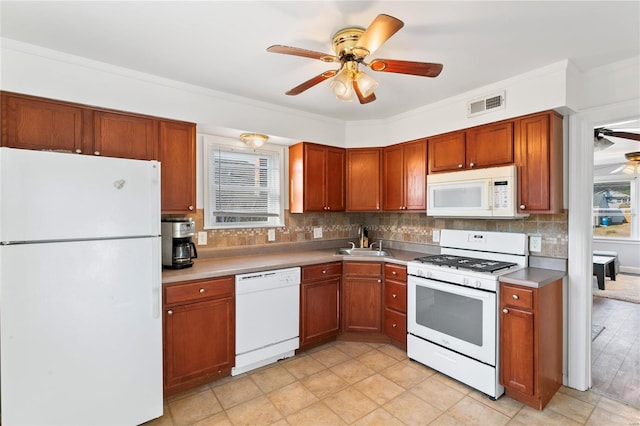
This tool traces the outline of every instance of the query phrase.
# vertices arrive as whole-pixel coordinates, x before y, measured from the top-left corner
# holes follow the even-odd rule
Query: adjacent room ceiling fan
[[[594,128],[594,150],[599,151],[605,149],[614,144],[615,143],[604,137],[606,136],[622,138],[633,140],[640,142],[640,134],[622,131],[615,131],[604,128]],[[609,173],[611,174],[616,174],[622,172],[632,174],[636,172],[636,170],[640,164],[640,151],[630,152],[625,154],[627,162],[614,170]]]
[[[387,72],[429,77],[437,77],[443,68],[443,64],[383,59],[375,59],[365,62],[365,60],[387,40],[403,27],[404,23],[397,18],[384,14],[379,14],[366,29],[358,27],[350,27],[344,28],[335,33],[332,39],[335,54],[333,55],[294,47],[279,45],[270,46],[267,51],[271,52],[318,59],[324,62],[336,62],[341,64],[339,69],[326,71],[308,80],[286,92],[287,95],[297,95],[318,84],[330,78],[335,77],[330,84],[331,88],[338,99],[345,101],[351,101],[355,92],[360,103],[365,104],[376,100],[374,92],[378,85],[376,81],[358,68],[361,64],[376,72]]]

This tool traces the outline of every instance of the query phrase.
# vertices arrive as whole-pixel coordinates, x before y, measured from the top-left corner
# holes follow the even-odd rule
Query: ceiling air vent
[[[487,113],[496,110],[500,110],[505,108],[505,91],[504,91],[478,99],[475,99],[468,102],[468,117],[472,117],[476,115]]]

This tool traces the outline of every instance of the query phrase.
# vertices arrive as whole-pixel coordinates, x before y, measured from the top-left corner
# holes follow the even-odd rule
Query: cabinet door
[[[341,148],[334,148],[328,147],[326,153],[326,182],[325,186],[326,196],[326,201],[325,206],[327,211],[344,211],[345,209],[345,150]]]
[[[466,144],[467,156],[467,168],[479,168],[496,166],[510,164],[514,163],[513,132],[513,122],[507,122],[498,124],[481,126],[469,130],[466,135],[467,139]]]
[[[401,210],[404,205],[404,190],[403,167],[403,151],[401,145],[394,145],[389,147],[384,148],[383,155],[383,209],[386,211]]]
[[[435,137],[428,140],[428,173],[436,172],[453,171],[464,169],[466,159],[465,146],[465,131],[459,131]]]
[[[347,211],[380,211],[381,186],[381,172],[380,168],[381,164],[381,149],[373,148],[375,149],[347,149]]]
[[[426,209],[426,163],[427,159],[426,146],[426,141],[419,141],[402,144],[403,150],[403,165],[404,171],[403,175],[404,181],[404,210],[417,210],[421,211]]]
[[[513,308],[502,308],[500,330],[500,381],[502,385],[528,395],[534,395],[535,388],[534,343],[534,316],[532,312]]]
[[[519,211],[525,213],[531,212],[542,213],[559,213],[562,208],[562,118],[552,112],[528,117],[519,120],[516,125],[517,138],[516,145],[516,163],[518,167],[518,179]]]
[[[377,278],[361,278],[345,277],[344,282],[344,305],[343,315],[344,319],[343,332],[361,332],[380,333],[382,330],[382,290],[381,279]]]
[[[304,206],[304,211],[309,212],[314,212],[325,211],[325,205],[326,183],[326,148],[320,145],[308,144],[304,143],[304,186],[303,190]]]
[[[339,296],[340,278],[336,277],[331,279],[309,283],[302,283],[300,291],[301,298],[300,333],[300,346],[329,338],[338,334],[340,325],[339,320]]]
[[[2,98],[2,146],[25,149],[44,150],[60,150],[81,153],[83,136],[83,116],[84,112],[82,108],[55,102],[43,101],[13,96],[3,93]]]
[[[157,124],[154,119],[132,115],[98,111],[94,111],[94,155],[113,157],[147,160],[156,159],[157,135]]]
[[[159,126],[159,147],[158,158],[161,163],[161,174],[162,178],[161,187],[161,209],[163,213],[186,213],[194,211],[196,194],[195,173],[196,152],[195,145],[195,124],[166,121],[160,121]]]
[[[235,328],[234,321],[235,315],[233,298],[224,298],[189,304],[165,309],[164,370],[164,377],[165,389],[210,374],[214,374],[222,370],[231,368],[235,361]]]

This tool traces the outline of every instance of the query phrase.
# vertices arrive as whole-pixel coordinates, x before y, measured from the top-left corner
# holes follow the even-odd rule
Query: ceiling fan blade
[[[304,57],[321,60],[325,62],[339,62],[339,58],[332,55],[320,52],[299,48],[281,45],[274,45],[267,48],[268,52],[285,54]]]
[[[406,61],[387,59],[376,59],[367,64],[373,71],[398,73],[429,77],[437,77],[442,70],[443,64]]]
[[[353,87],[356,94],[361,104],[366,104],[372,102],[376,100],[376,97],[374,93],[372,93],[368,96],[364,97],[358,85],[357,81],[353,81]]]
[[[640,141],[640,134],[637,134],[628,132],[616,131],[612,131],[605,129],[603,129],[603,133],[608,136],[610,136],[629,139],[637,141]]]
[[[322,73],[312,78],[293,88],[286,92],[286,95],[297,95],[318,84],[336,75],[337,71],[335,70],[330,70]]]
[[[365,49],[370,54],[376,50],[387,40],[403,27],[404,23],[400,20],[392,16],[384,14],[379,14],[373,21],[361,36],[358,41],[357,48]]]

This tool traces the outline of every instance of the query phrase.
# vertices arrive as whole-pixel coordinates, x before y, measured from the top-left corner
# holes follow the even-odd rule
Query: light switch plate
[[[433,242],[439,242],[440,240],[440,230],[434,229],[432,232],[432,236]]]
[[[268,241],[275,241],[275,230],[273,229],[269,229],[268,232]]]
[[[197,233],[197,244],[200,245],[206,245],[207,243],[207,232],[203,231]]]
[[[534,252],[540,252],[541,250],[541,236],[530,236],[529,239],[529,251]]]
[[[322,238],[323,234],[322,232],[322,228],[320,227],[318,227],[313,229],[313,237],[316,238]]]

